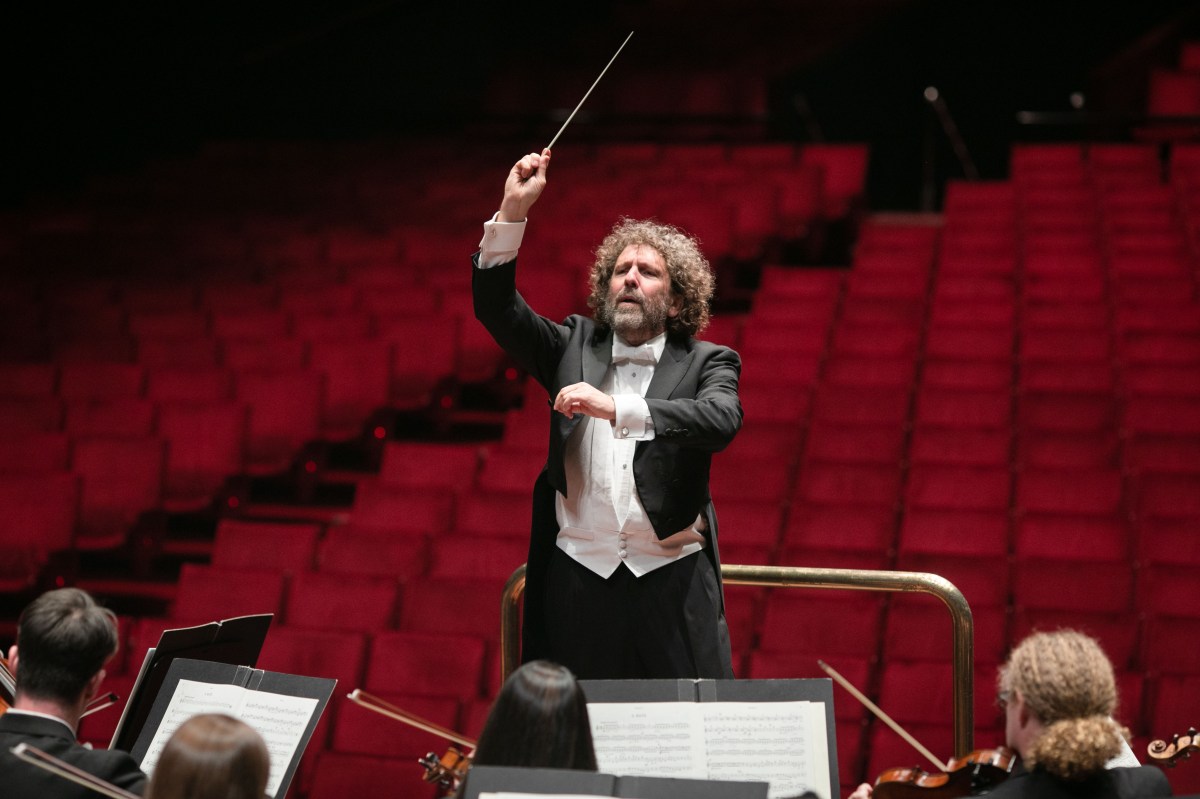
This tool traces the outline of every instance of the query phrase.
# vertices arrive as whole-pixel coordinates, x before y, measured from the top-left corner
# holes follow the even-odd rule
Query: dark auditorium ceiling
[[[74,10],[38,3],[9,20],[5,57],[10,126],[2,165],[10,179],[8,197],[94,169],[134,162],[148,154],[193,146],[204,138],[250,136],[297,137],[392,136],[415,132],[451,133],[473,125],[507,92],[517,92],[531,108],[546,93],[546,129],[591,80],[629,29],[638,33],[590,103],[594,121],[615,93],[637,91],[672,70],[731,75],[765,98],[769,136],[869,140],[883,153],[895,146],[897,162],[915,162],[911,149],[925,123],[921,91],[937,84],[985,171],[1013,130],[1015,110],[1066,110],[1070,93],[1081,90],[1097,102],[1139,103],[1138,68],[1167,61],[1181,37],[1198,35],[1196,2],[1123,3],[1103,11],[1091,3],[1018,0],[1004,3],[951,0],[752,0],[717,2],[662,0],[575,3],[413,2],[381,0],[225,2],[89,5]]]

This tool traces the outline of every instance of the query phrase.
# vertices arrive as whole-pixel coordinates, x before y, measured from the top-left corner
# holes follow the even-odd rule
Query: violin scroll
[[[1189,727],[1188,732],[1183,735],[1177,733],[1172,735],[1170,742],[1159,739],[1152,741],[1148,746],[1148,757],[1162,764],[1173,767],[1178,759],[1189,759],[1192,750],[1200,747],[1200,743],[1197,739],[1200,734],[1194,727]]]

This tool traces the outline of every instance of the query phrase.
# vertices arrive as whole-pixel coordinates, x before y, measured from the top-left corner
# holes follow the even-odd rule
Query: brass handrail
[[[953,718],[955,757],[962,757],[973,750],[973,617],[965,596],[946,578],[931,573],[915,572],[780,566],[723,565],[722,576],[725,584],[774,587],[836,588],[853,590],[925,593],[937,596],[949,610],[952,626]],[[502,678],[507,678],[519,664],[520,628],[520,603],[525,583],[525,565],[521,565],[512,574],[506,584],[501,600],[501,660]]]

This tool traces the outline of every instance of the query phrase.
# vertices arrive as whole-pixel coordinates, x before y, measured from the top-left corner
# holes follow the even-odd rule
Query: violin
[[[440,759],[435,752],[430,752],[416,762],[425,768],[423,780],[455,794],[471,765],[471,755],[452,745]],[[470,748],[472,753],[476,744],[473,740],[421,718],[360,689],[355,689],[346,697],[351,701],[367,709]]]
[[[441,789],[455,793],[471,766],[471,756],[454,746],[450,746],[440,758],[433,752],[428,753],[422,758],[418,758],[418,764],[426,768],[423,777],[424,782],[438,785]]]
[[[13,704],[15,700],[15,678],[10,669],[9,664],[6,658],[0,656],[0,714],[6,712]]]
[[[1198,734],[1194,727],[1190,727],[1185,735],[1173,734],[1170,743],[1160,739],[1152,741],[1148,746],[1148,754],[1150,758],[1172,768],[1178,759],[1188,759],[1193,749],[1200,748],[1200,744],[1197,740]]]
[[[928,772],[918,767],[888,769],[881,773],[874,784],[873,799],[953,799],[985,792],[1008,777],[1017,760],[1017,754],[1004,746],[993,749],[975,750],[960,758],[953,758],[947,761],[945,771]]]

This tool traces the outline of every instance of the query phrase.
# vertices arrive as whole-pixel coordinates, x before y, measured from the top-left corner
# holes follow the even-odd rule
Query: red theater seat
[[[396,579],[381,579],[358,578],[348,581],[344,575],[309,572],[302,572],[292,576],[286,603],[285,619],[290,627],[299,628],[369,632],[393,627],[399,590]]]
[[[407,694],[465,700],[479,696],[482,690],[485,644],[482,639],[460,634],[451,630],[444,632],[380,632],[373,636],[364,685],[371,693],[393,693],[401,689]]]
[[[354,502],[348,517],[351,524],[363,531],[370,529],[400,533],[435,534],[452,527],[454,500],[453,492],[447,488],[418,487],[385,485],[377,479],[359,480]]]
[[[258,668],[282,673],[337,679],[339,693],[348,692],[361,685],[364,677],[366,637],[363,633],[350,631],[298,629],[282,625],[273,625],[269,630],[257,663]],[[321,741],[314,741],[314,745],[320,745]]]
[[[877,657],[881,618],[882,600],[872,596],[820,589],[803,590],[793,589],[780,589],[771,592],[766,599],[759,643],[759,650],[775,652],[798,652],[821,653],[827,659],[833,656],[850,656],[869,659]]]
[[[475,444],[467,444],[409,441],[390,441],[385,443],[379,475],[379,479],[384,484],[402,486],[440,486],[449,488],[470,486],[474,484],[481,457],[481,448]]]
[[[96,438],[80,438],[74,442],[71,461],[72,471],[81,476],[81,498],[79,524],[75,546],[85,549],[98,549],[115,547],[125,542],[132,527],[142,513],[157,508],[162,500],[167,453],[165,441],[155,438]]]
[[[246,520],[223,518],[217,524],[212,554],[212,565],[219,568],[250,569],[256,568],[289,574],[303,572],[313,568],[316,543],[322,529],[317,523]]]
[[[324,377],[318,373],[305,370],[243,371],[236,376],[236,399],[247,407],[249,413],[246,438],[245,466],[252,471],[275,471],[286,468],[302,445],[317,438],[320,428],[320,417],[325,387]]]
[[[210,621],[261,613],[281,613],[285,580],[282,574],[261,570],[223,569],[195,564],[184,564],[181,570],[177,593],[171,609],[171,618],[188,625],[196,620]]]
[[[247,418],[246,406],[236,403],[169,402],[161,404],[158,409],[157,434],[168,442],[167,467],[164,488],[164,500],[168,507],[196,507],[206,505],[229,476],[238,473],[241,469]]]
[[[316,569],[321,572],[349,577],[376,577],[404,580],[425,576],[428,568],[430,539],[426,534],[395,536],[385,529],[370,529],[362,530],[351,525],[332,527],[325,538],[319,542],[316,557]]]
[[[63,471],[68,467],[69,440],[67,434],[56,432],[10,430],[6,426],[6,439],[4,448],[0,450],[0,473],[17,472],[29,473]]]

